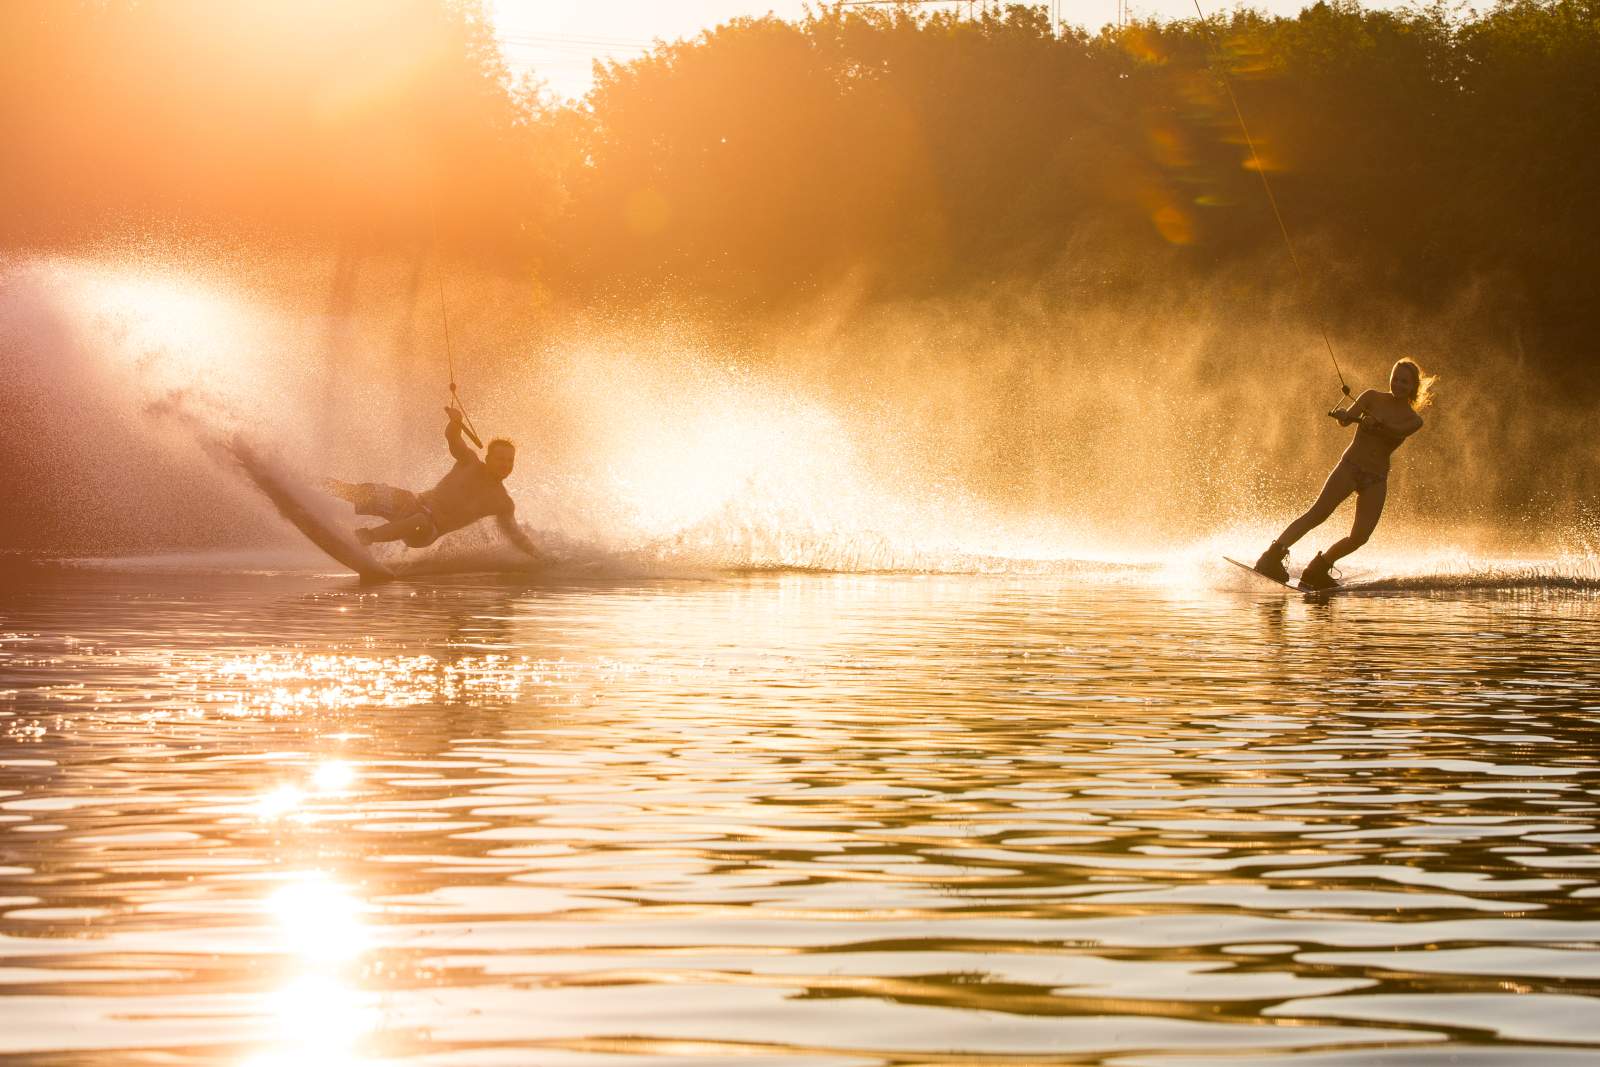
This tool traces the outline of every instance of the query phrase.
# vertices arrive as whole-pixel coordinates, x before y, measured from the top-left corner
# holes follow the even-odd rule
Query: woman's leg
[[[1332,545],[1322,553],[1329,563],[1355,552],[1368,541],[1380,519],[1386,499],[1387,481],[1381,480],[1358,491],[1355,514],[1350,533]]]
[[[1276,544],[1286,549],[1294,544],[1308,532],[1326,520],[1333,512],[1356,488],[1353,477],[1341,463],[1329,475],[1317,499],[1305,513],[1291,523],[1277,539]],[[1381,500],[1379,506],[1381,512]]]

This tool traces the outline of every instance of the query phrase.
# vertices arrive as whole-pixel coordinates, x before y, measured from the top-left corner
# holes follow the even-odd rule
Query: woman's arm
[[[1349,425],[1358,421],[1369,412],[1370,401],[1378,392],[1370,389],[1363,392],[1350,406],[1329,412],[1329,416],[1337,420],[1343,425]]]
[[[1361,418],[1362,425],[1366,426],[1395,441],[1401,441],[1422,427],[1423,420],[1415,411],[1408,411],[1397,423],[1380,418],[1375,412],[1365,412]]]

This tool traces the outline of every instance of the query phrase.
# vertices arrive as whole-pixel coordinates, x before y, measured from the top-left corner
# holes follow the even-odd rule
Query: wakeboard
[[[329,557],[353,571],[365,582],[385,582],[395,580],[396,574],[356,539],[343,514],[343,510],[331,498],[300,482],[253,448],[241,438],[235,438],[227,447],[250,479],[269,499],[280,514]]]
[[[1271,583],[1287,590],[1308,596],[1320,594],[1324,595],[1337,591],[1339,587],[1335,586],[1328,589],[1317,590],[1305,588],[1296,583],[1284,582],[1278,580],[1257,570],[1251,565],[1232,558],[1224,556],[1224,560],[1246,571],[1260,579]]]

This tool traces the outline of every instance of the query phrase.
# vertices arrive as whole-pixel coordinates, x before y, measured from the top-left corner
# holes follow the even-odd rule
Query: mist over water
[[[1223,552],[1250,556],[1312,497],[1348,436],[1322,415],[1339,398],[1320,343],[1292,299],[1219,284],[1206,293],[1156,287],[1123,299],[1084,290],[1076,302],[1020,290],[972,301],[858,307],[844,286],[785,323],[712,333],[686,314],[612,322],[550,303],[537,289],[449,265],[443,276],[461,392],[483,436],[509,436],[520,448],[510,485],[521,521],[558,556],[627,571],[690,569],[963,570],[1181,574]],[[215,447],[238,434],[310,483],[327,476],[426,488],[447,468],[441,428],[448,376],[438,304],[439,264],[430,258],[340,261],[304,254],[190,255],[16,258],[0,266],[0,340],[14,383],[1,435],[7,458],[5,544],[32,552],[103,556],[197,548],[267,565],[305,547]],[[1443,399],[1397,457],[1387,512],[1374,542],[1348,563],[1358,577],[1584,582],[1597,578],[1583,491],[1595,450],[1578,425],[1527,415],[1537,385],[1510,374],[1515,358],[1476,338],[1470,295],[1438,321],[1378,307],[1370,336],[1338,338],[1353,387],[1381,386],[1391,358],[1410,353],[1443,374]],[[470,528],[405,559],[412,570],[455,570],[514,562],[492,531]],[[1299,548],[1307,556],[1349,522],[1343,511]]]

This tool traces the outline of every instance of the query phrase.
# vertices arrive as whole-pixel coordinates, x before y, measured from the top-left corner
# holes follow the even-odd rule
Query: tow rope
[[[451,404],[461,415],[463,431],[475,446],[481,449],[483,445],[460,398],[455,373],[444,281],[445,266],[438,235],[437,214],[436,209],[432,217],[435,252],[438,262],[436,277],[441,319],[447,356],[448,386],[451,397]]]
[[[1345,379],[1331,343],[1319,302],[1315,299],[1292,241],[1261,159],[1249,131],[1226,69],[1226,58],[1197,0],[1193,1],[1202,28],[1218,61],[1218,70],[1260,179],[1289,256],[1303,291],[1310,297],[1316,322],[1327,352],[1337,375],[1344,397],[1351,398],[1352,392]]]

